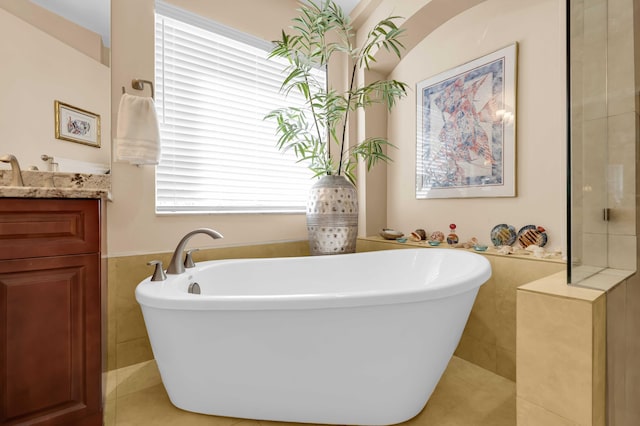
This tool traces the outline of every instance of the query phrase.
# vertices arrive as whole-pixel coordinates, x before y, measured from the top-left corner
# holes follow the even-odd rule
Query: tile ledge
[[[430,246],[424,242],[418,242],[408,241],[404,243],[401,243],[394,240],[388,240],[378,236],[368,236],[366,237],[358,237],[358,240],[395,245],[401,247],[405,247],[409,246],[417,248],[424,248],[428,249],[433,248],[439,248],[464,250],[476,253],[482,255],[516,259],[533,261],[566,264],[565,260],[557,256],[546,258],[537,258],[525,250],[521,249],[518,251],[523,254],[516,253],[507,255],[498,253],[496,248],[491,246],[485,251],[482,252],[464,248],[454,248],[450,247],[445,243],[434,247]]]
[[[635,271],[608,268],[600,271],[579,282],[570,284],[572,287],[591,289],[607,292],[613,289],[619,284],[623,282],[636,273]]]
[[[523,285],[517,288],[517,291],[523,291],[551,295],[571,299],[581,300],[589,302],[593,302],[600,297],[605,294],[602,290],[581,287],[567,284],[566,271],[562,271]]]

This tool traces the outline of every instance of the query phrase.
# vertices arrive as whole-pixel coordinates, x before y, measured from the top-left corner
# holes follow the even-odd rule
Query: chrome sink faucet
[[[20,167],[17,158],[13,155],[8,154],[0,156],[0,162],[10,163],[12,172],[11,186],[20,186],[20,187],[24,186],[21,173]]]
[[[169,263],[169,265],[166,271],[167,274],[180,274],[186,271],[183,263],[182,256],[187,243],[191,237],[197,234],[205,234],[210,236],[214,239],[223,238],[223,235],[214,230],[206,228],[199,228],[188,233],[181,239],[177,246]]]

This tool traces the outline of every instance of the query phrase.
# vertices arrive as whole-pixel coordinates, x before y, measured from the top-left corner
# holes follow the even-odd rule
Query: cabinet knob
[[[147,265],[155,265],[155,267],[154,272],[152,276],[151,281],[164,281],[167,277],[163,269],[163,266],[162,261],[158,260],[152,260],[147,263]]]
[[[198,247],[193,249],[190,249],[186,251],[186,253],[184,263],[184,267],[187,268],[191,268],[195,267],[195,263],[193,261],[191,252],[199,251]]]

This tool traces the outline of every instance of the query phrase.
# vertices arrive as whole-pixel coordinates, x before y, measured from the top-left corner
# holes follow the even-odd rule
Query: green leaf
[[[377,81],[362,87],[355,87],[356,70],[363,67],[367,69],[376,61],[375,52],[383,48],[399,57],[404,47],[400,40],[404,30],[398,28],[395,21],[401,18],[392,16],[382,20],[372,28],[360,47],[353,46],[353,42],[356,38],[349,18],[333,0],[309,0],[300,5],[298,16],[292,20],[291,33],[282,32],[280,40],[275,41],[269,58],[282,58],[290,63],[280,87],[283,94],[288,95],[292,90],[303,95],[307,103],[301,108],[282,108],[272,111],[265,116],[265,120],[272,120],[276,123],[277,147],[282,150],[293,150],[299,161],[309,161],[311,169],[316,176],[328,174],[338,175],[342,173],[354,183],[357,162],[362,158],[368,169],[379,161],[390,161],[385,150],[390,144],[382,138],[370,138],[351,148],[347,146],[346,126],[349,121],[349,112],[381,102],[390,108],[401,98],[406,95],[408,85],[394,80]],[[312,67],[326,65],[335,54],[348,55],[352,62],[352,72],[348,90],[340,92],[320,84],[311,74]],[[337,143],[341,161],[336,161],[329,156],[328,143]]]

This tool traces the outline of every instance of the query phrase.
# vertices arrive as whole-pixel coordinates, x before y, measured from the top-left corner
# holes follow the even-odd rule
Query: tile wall
[[[566,286],[566,274],[561,273],[521,286],[517,292],[517,365],[517,411],[518,425],[560,425],[605,426],[606,354],[606,295],[604,291]]]
[[[607,317],[606,321],[607,357],[607,424],[611,426],[634,426],[640,424],[640,370],[640,277],[636,274],[607,292]]]
[[[113,370],[153,359],[152,353],[141,310],[135,299],[134,291],[138,283],[152,274],[153,268],[147,265],[148,261],[156,259],[161,260],[166,267],[173,253],[160,253],[156,254],[119,257],[112,257],[108,259],[108,294],[107,335],[107,370]],[[193,253],[194,262],[213,259],[277,257],[304,256],[309,254],[307,241],[291,242],[233,247],[227,247],[203,250]]]
[[[492,269],[492,277],[480,289],[455,355],[511,380],[516,380],[516,290],[519,286],[546,276],[566,270],[564,262],[557,260],[547,260],[537,259],[530,256],[508,256],[489,253],[485,255],[490,262]],[[394,242],[386,242],[377,238],[359,239],[357,251],[366,251],[396,248],[415,248],[415,246],[407,244],[402,245]]]

